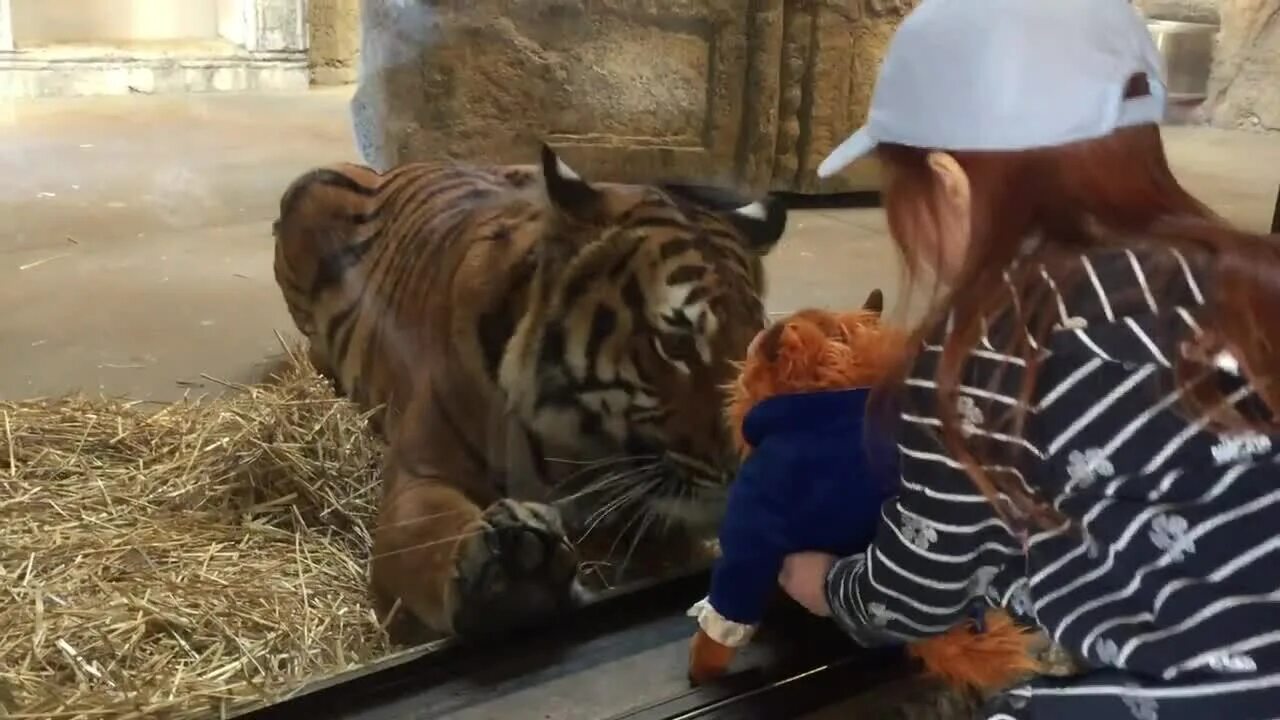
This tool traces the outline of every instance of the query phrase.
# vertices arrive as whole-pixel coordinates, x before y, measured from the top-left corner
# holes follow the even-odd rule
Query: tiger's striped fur
[[[576,568],[575,553],[553,499],[563,488],[567,470],[594,461],[606,473],[591,492],[575,493],[587,507],[629,492],[651,517],[697,524],[716,520],[734,464],[732,444],[721,417],[722,391],[754,334],[764,325],[762,260],[785,228],[785,210],[774,201],[744,205],[692,188],[586,183],[544,146],[541,166],[480,167],[451,163],[410,164],[382,174],[350,163],[314,170],[298,178],[285,192],[276,226],[275,274],[293,320],[310,341],[312,362],[362,408],[383,407],[376,419],[389,444],[372,567],[372,584],[383,606],[398,602],[431,630],[473,632],[542,616],[566,602]]]

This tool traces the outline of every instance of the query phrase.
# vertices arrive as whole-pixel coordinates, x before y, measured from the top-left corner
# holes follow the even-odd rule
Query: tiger
[[[293,322],[309,343],[309,358],[340,394],[368,412],[386,447],[370,564],[371,591],[379,613],[398,608],[438,636],[491,633],[544,618],[582,603],[578,550],[569,539],[564,507],[551,500],[576,466],[642,461],[642,506],[666,523],[715,527],[737,463],[723,414],[723,395],[752,337],[766,325],[764,260],[786,231],[787,207],[775,195],[752,201],[706,186],[588,182],[544,143],[538,164],[486,165],[450,161],[407,163],[381,173],[361,164],[339,163],[302,173],[284,192],[275,224],[274,274]]]

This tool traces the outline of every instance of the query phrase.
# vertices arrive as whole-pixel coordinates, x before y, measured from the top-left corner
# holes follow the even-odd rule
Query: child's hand
[[[832,614],[826,597],[825,583],[827,575],[836,558],[828,554],[813,552],[802,552],[786,556],[778,579],[780,585],[788,595],[816,616],[827,617]]]

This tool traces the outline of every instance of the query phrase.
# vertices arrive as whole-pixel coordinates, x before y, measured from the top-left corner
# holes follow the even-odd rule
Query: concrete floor
[[[9,309],[0,316],[0,398],[13,399],[81,390],[159,400],[175,398],[190,388],[217,389],[200,375],[243,381],[255,377],[266,357],[280,350],[275,333],[295,334],[271,275],[272,242],[269,231],[281,191],[294,176],[313,165],[356,158],[345,109],[349,88],[283,95],[144,96],[28,101],[0,104],[0,306]],[[783,312],[804,305],[848,306],[860,302],[874,284],[897,296],[897,267],[880,210],[811,210],[796,212],[788,237],[770,261],[773,281],[770,309]],[[1246,228],[1263,229],[1268,225],[1280,176],[1280,137],[1173,127],[1167,135],[1179,176],[1212,206]]]

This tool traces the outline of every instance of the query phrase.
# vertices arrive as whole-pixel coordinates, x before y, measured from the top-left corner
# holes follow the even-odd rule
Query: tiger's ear
[[[541,167],[548,196],[553,206],[570,217],[582,220],[589,220],[595,214],[600,198],[600,193],[585,181],[556,154],[545,142],[541,148]]]
[[[779,198],[773,195],[767,195],[764,199],[740,206],[729,211],[728,216],[729,220],[743,235],[749,249],[762,257],[772,251],[785,231],[788,213],[785,203]]]
[[[785,230],[787,219],[787,208],[780,198],[771,195],[760,201],[749,202],[735,193],[719,187],[678,183],[663,183],[659,187],[671,194],[695,203],[728,219],[743,236],[749,249],[760,255],[766,255],[773,249]]]

